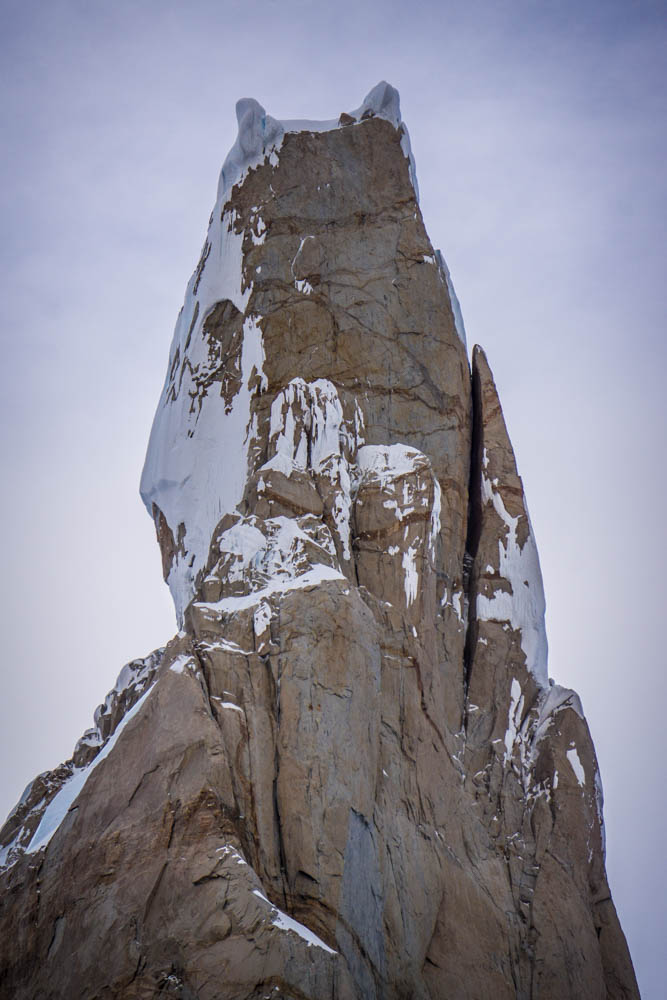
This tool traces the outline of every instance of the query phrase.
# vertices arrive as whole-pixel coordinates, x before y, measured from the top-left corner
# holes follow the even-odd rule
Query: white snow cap
[[[218,186],[218,200],[222,201],[235,185],[242,180],[246,172],[280,149],[285,134],[304,131],[319,132],[330,131],[341,127],[339,119],[318,120],[300,119],[278,120],[267,114],[265,108],[254,98],[242,98],[235,104],[239,132],[235,142],[223,163]],[[396,128],[403,128],[401,146],[410,163],[410,174],[417,198],[418,192],[414,160],[411,150],[407,129],[401,120],[399,92],[386,81],[380,81],[366,96],[359,107],[348,114],[358,122],[371,117],[378,117],[387,120]]]
[[[238,135],[223,164],[218,185],[218,200],[221,201],[223,195],[229,193],[234,185],[241,179],[246,170],[261,163],[265,155],[281,143],[285,130],[282,123],[267,115],[265,110],[259,102],[252,98],[241,98],[236,105],[236,114],[238,125]]]
[[[361,106],[352,116],[361,118],[365,114],[370,112],[376,116],[384,118],[389,121],[397,128],[401,123],[400,108],[400,99],[398,91],[391,85],[385,81],[380,81],[366,96]]]

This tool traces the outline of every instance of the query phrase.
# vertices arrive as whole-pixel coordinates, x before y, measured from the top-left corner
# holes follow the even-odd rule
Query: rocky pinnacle
[[[32,781],[0,832],[0,996],[24,1000],[178,997],[188,1000],[618,1000],[639,997],[630,957],[606,882],[601,780],[579,697],[549,680],[542,577],[523,487],[488,361],[477,346],[469,363],[461,312],[445,262],[428,238],[418,203],[414,164],[396,90],[381,82],[357,109],[329,122],[277,121],[251,98],[238,102],[239,135],[223,166],[206,240],[177,322],[142,478],[141,495],[153,520],[180,630],[166,647],[127,665],[68,761]]]

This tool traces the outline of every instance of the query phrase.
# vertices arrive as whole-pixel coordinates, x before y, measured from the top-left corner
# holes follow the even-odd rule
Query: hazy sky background
[[[138,497],[139,477],[177,313],[203,240],[222,161],[236,134],[235,100],[254,95],[275,118],[331,118],[352,107],[383,77],[398,87],[413,146],[427,231],[448,260],[471,343],[483,344],[495,373],[535,527],[547,594],[551,676],[580,692],[597,749],[605,789],[609,879],[645,1000],[664,997],[667,913],[664,629],[667,563],[665,519],[665,85],[667,5],[655,2],[496,0],[492,2],[225,2],[1,0],[2,158],[1,408],[4,637],[0,710],[0,812],[4,817],[33,776],[66,758],[125,661],[165,643],[176,628],[151,523]]]

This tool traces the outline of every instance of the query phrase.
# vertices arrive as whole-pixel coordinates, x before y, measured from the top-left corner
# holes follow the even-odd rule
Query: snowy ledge
[[[296,934],[306,942],[309,947],[314,946],[332,955],[337,955],[336,951],[328,946],[324,941],[308,928],[273,905],[265,895],[259,889],[253,889],[253,894],[270,907],[273,926],[281,930],[288,931]]]
[[[335,581],[347,583],[347,578],[338,570],[322,564],[318,564],[311,569],[296,577],[272,580],[266,587],[251,592],[245,595],[224,598],[215,602],[196,602],[196,607],[218,613],[232,614],[255,606],[275,594],[317,586],[326,581]]]

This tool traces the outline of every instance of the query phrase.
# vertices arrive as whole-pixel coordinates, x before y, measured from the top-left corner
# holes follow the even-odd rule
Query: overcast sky
[[[275,118],[329,118],[358,105],[368,90],[383,77],[398,88],[414,151],[427,231],[448,260],[471,342],[484,345],[494,372],[523,478],[540,551],[547,598],[551,676],[580,692],[598,752],[606,798],[609,879],[645,1000],[664,997],[666,912],[664,722],[667,693],[663,648],[667,563],[665,516],[665,85],[667,6],[658,2],[510,0],[487,2],[372,2],[101,0],[0,0],[2,104],[1,421],[4,634],[0,710],[0,812],[5,816],[33,775],[66,759],[124,662],[168,641],[175,624],[151,523],[138,498],[138,482],[176,315],[202,243],[222,161],[236,134],[234,103],[241,96],[255,96]]]

